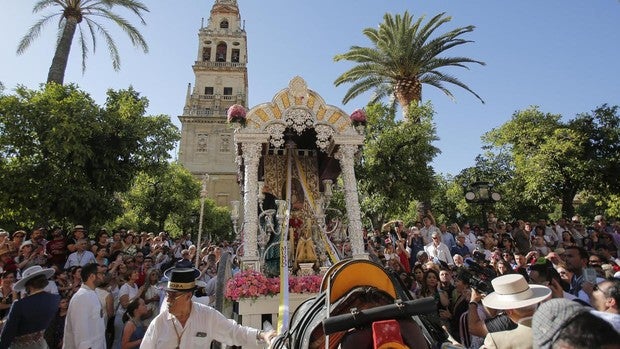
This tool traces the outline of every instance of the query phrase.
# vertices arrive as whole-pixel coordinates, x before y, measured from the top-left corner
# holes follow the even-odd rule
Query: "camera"
[[[475,260],[467,259],[466,262],[467,269],[460,270],[461,275],[460,277],[469,281],[469,285],[474,289],[480,293],[484,294],[488,294],[494,291],[491,280],[496,277],[495,271],[491,268],[481,265],[477,262]]]

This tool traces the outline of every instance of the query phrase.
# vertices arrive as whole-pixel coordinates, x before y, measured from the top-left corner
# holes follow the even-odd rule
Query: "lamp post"
[[[465,198],[468,203],[476,204],[480,205],[481,209],[482,219],[482,224],[485,229],[485,231],[488,226],[485,207],[486,204],[492,204],[501,200],[501,195],[493,190],[493,184],[489,182],[485,181],[476,180],[476,182],[469,184],[464,184],[463,186],[465,190]]]
[[[237,238],[237,227],[239,216],[240,201],[238,200],[233,200],[235,201],[231,201],[231,211],[230,215],[233,226],[233,230],[235,234],[235,238]]]
[[[207,189],[207,185],[209,177],[208,174],[205,173],[202,180],[202,185],[200,195],[200,213],[199,220],[198,235],[197,242],[198,250],[196,254],[196,268],[199,268],[200,264],[200,255],[199,251],[201,250],[201,242],[202,230],[204,218],[204,204],[208,193]]]

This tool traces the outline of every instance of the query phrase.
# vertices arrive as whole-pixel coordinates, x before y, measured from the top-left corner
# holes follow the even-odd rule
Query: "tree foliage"
[[[524,196],[526,200],[540,207],[542,212],[552,212],[558,200],[562,203],[562,215],[567,218],[574,214],[573,202],[577,194],[583,191],[602,191],[611,194],[618,194],[618,172],[618,150],[620,146],[619,125],[620,119],[616,108],[604,105],[589,114],[582,114],[567,122],[561,121],[561,116],[542,112],[536,106],[515,113],[510,121],[484,135],[483,139],[492,149],[510,153],[515,178],[512,187],[506,189],[519,189],[523,191],[513,194]]]
[[[171,163],[150,174],[143,172],[136,176],[131,188],[127,193],[122,196],[125,208],[123,216],[118,218],[114,223],[115,226],[139,227],[148,231],[166,231],[174,235],[189,233],[196,239],[198,230],[200,210],[200,198],[201,182],[178,163]],[[206,199],[205,204],[202,239],[206,239],[209,234],[220,239],[230,239],[232,230],[229,209],[217,207],[211,199]]]
[[[438,28],[450,22],[452,18],[441,13],[424,23],[424,15],[416,20],[407,11],[402,15],[385,14],[383,23],[377,28],[365,28],[362,33],[373,43],[371,47],[352,46],[348,52],[334,56],[335,61],[348,60],[357,64],[334,80],[336,86],[346,83],[353,83],[342,100],[345,104],[352,99],[368,91],[375,91],[371,103],[375,103],[386,97],[399,103],[403,111],[404,118],[408,118],[408,110],[411,103],[417,104],[422,100],[422,84],[436,87],[452,99],[454,94],[444,85],[447,83],[464,89],[483,101],[476,93],[456,77],[442,71],[443,68],[452,67],[468,68],[468,64],[486,64],[483,62],[466,57],[445,57],[445,53],[452,48],[472,42],[461,37],[475,30],[474,26],[459,27],[442,34],[435,35]]]
[[[360,163],[356,168],[361,195],[363,211],[372,219],[374,225],[388,217],[400,215],[407,211],[412,200],[429,201],[434,182],[434,173],[430,163],[439,151],[432,143],[436,138],[434,125],[432,124],[433,110],[430,104],[411,108],[409,113],[420,122],[415,122],[410,119],[403,121],[396,121],[394,110],[382,105],[372,105],[367,108],[368,121],[367,134]]]
[[[90,96],[73,85],[64,86],[52,83],[37,90],[18,87],[15,94],[0,96],[0,193],[5,199],[0,205],[0,219],[6,227],[67,222],[84,224],[101,223],[120,214],[122,209],[117,194],[128,190],[134,176],[143,171],[153,171],[165,164],[169,157],[169,152],[179,138],[179,132],[166,115],[145,116],[148,100],[132,89],[116,91],[110,90],[104,106],[98,106]]]

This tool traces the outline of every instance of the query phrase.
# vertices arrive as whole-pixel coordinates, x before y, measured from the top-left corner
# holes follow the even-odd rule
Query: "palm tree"
[[[393,104],[396,100],[402,109],[404,118],[407,118],[410,102],[420,102],[422,94],[422,83],[438,88],[451,98],[454,98],[450,90],[443,85],[448,83],[461,87],[474,95],[483,103],[482,99],[466,85],[454,76],[439,71],[440,68],[453,66],[467,68],[467,63],[485,64],[486,63],[465,57],[439,57],[439,55],[456,46],[471,42],[460,37],[474,30],[474,26],[460,27],[434,38],[430,38],[437,28],[451,20],[450,16],[444,17],[445,13],[438,14],[426,24],[422,24],[423,16],[414,23],[411,15],[406,11],[403,16],[384,14],[384,22],[377,28],[365,28],[362,33],[372,41],[373,47],[352,46],[348,52],[334,56],[335,61],[347,60],[359,63],[334,80],[336,86],[346,83],[353,83],[342,100],[344,104],[363,93],[374,90],[371,102],[376,102],[385,97],[391,97]]]
[[[146,24],[142,15],[143,12],[149,12],[148,8],[142,2],[135,0],[40,0],[33,6],[33,14],[51,7],[58,10],[44,16],[33,25],[19,43],[17,53],[22,54],[39,35],[44,26],[54,18],[59,17],[58,28],[58,40],[54,56],[48,74],[47,82],[63,83],[69,55],[75,32],[79,27],[79,42],[82,53],[82,69],[83,73],[86,67],[85,62],[89,51],[85,37],[91,36],[92,44],[92,51],[96,52],[96,31],[103,37],[109,49],[113,67],[117,72],[120,68],[120,57],[115,43],[107,29],[99,23],[92,19],[96,17],[107,19],[118,25],[129,37],[133,45],[140,48],[146,53],[148,52],[148,45],[139,31],[125,19],[112,11],[115,6],[126,8],[138,16],[142,24]],[[80,25],[84,20],[86,24],[86,30]]]

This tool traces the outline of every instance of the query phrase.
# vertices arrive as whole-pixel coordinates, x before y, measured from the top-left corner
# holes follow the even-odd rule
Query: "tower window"
[[[217,45],[216,61],[219,62],[226,62],[226,59],[227,47],[226,43],[221,43]]]
[[[211,59],[211,47],[204,47],[202,53],[202,60],[205,61],[210,61]]]
[[[224,87],[223,92],[224,95],[232,95],[233,91],[233,88],[231,87]]]
[[[220,28],[225,29],[229,28],[229,24],[227,20],[225,19],[220,22]]]
[[[240,50],[238,49],[233,49],[231,55],[231,61],[237,63],[239,62]]]
[[[205,95],[213,95],[214,93],[214,88],[210,86],[206,86],[208,87],[205,87]]]

